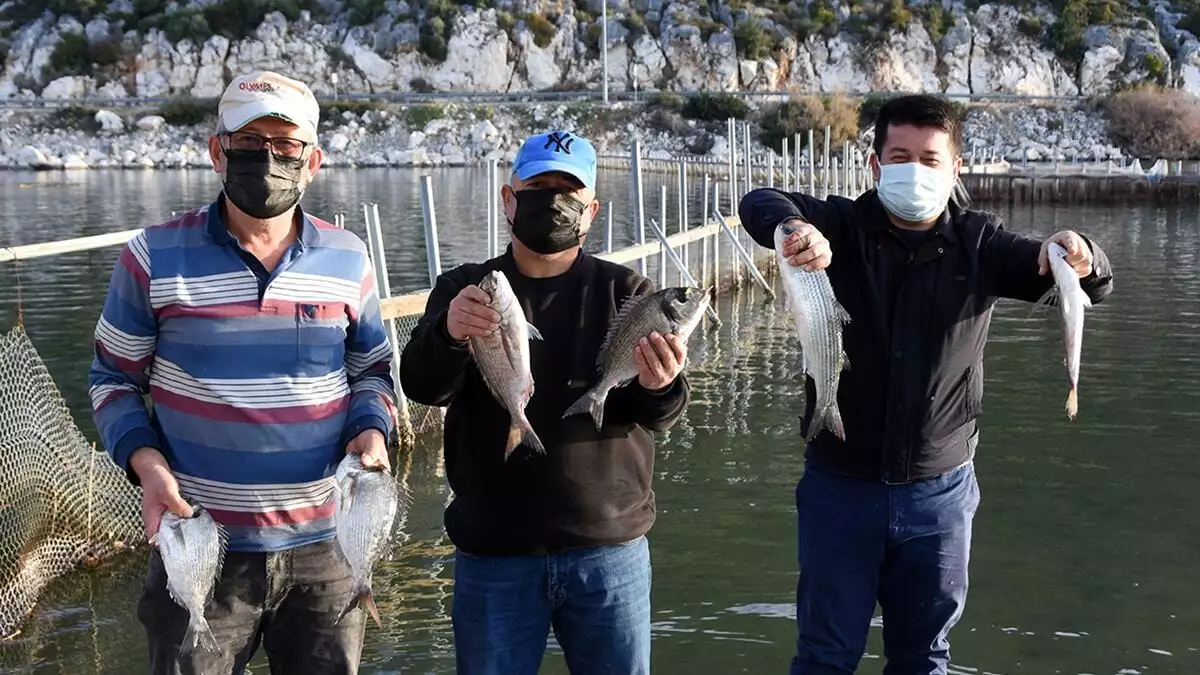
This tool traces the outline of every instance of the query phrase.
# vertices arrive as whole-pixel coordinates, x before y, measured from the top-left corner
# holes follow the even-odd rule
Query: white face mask
[[[885,208],[899,219],[915,223],[924,222],[939,216],[947,206],[954,184],[952,177],[943,172],[918,163],[881,164],[879,184],[877,188],[879,197]]]

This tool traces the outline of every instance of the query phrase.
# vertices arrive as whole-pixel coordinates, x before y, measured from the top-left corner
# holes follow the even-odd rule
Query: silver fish
[[[181,652],[188,652],[200,645],[211,651],[221,651],[205,617],[205,608],[212,599],[215,586],[221,575],[227,544],[227,534],[203,507],[194,504],[192,517],[182,518],[168,511],[164,513],[153,542],[158,548],[167,576],[167,589],[173,600],[188,611],[190,616],[188,626],[180,647]]]
[[[469,349],[484,380],[492,394],[511,415],[511,424],[505,450],[506,461],[517,446],[523,444],[537,452],[545,454],[545,449],[523,411],[534,392],[534,383],[530,369],[529,339],[543,340],[541,333],[528,322],[506,276],[498,270],[489,273],[479,284],[479,288],[490,296],[489,307],[501,316],[500,328],[487,337],[470,337]]]
[[[359,455],[348,453],[339,464],[335,474],[335,529],[338,548],[352,571],[354,589],[347,605],[337,617],[335,624],[356,607],[364,607],[374,619],[378,627],[382,625],[372,594],[371,577],[374,565],[390,553],[397,526],[406,518],[410,498],[407,490],[390,474],[379,468],[365,468]]]
[[[788,308],[793,317],[802,348],[801,370],[814,380],[816,396],[812,418],[805,439],[808,443],[822,431],[828,429],[840,439],[845,441],[845,433],[837,399],[838,386],[842,371],[851,367],[843,345],[843,328],[852,319],[838,301],[825,270],[809,272],[788,262],[783,254],[784,242],[794,231],[788,224],[780,224],[776,229],[774,240],[776,254]]]
[[[1066,350],[1065,363],[1068,371],[1069,391],[1066,403],[1066,409],[1069,419],[1075,420],[1078,412],[1078,381],[1085,310],[1092,307],[1091,300],[1081,287],[1078,274],[1066,260],[1067,252],[1062,246],[1055,242],[1051,242],[1048,247],[1049,266],[1056,285],[1039,299],[1038,304],[1058,304],[1062,319],[1062,332]]]
[[[708,305],[711,292],[693,287],[671,287],[638,297],[633,297],[624,302],[611,323],[600,349],[596,364],[601,379],[584,395],[565,411],[563,417],[590,412],[598,432],[602,427],[605,401],[610,391],[631,381],[638,376],[634,352],[637,342],[655,332],[664,335],[674,333],[685,343],[699,323]]]

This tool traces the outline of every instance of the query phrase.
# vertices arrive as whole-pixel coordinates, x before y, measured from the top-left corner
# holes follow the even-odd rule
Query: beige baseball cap
[[[218,112],[223,128],[228,131],[237,131],[254,120],[269,116],[278,117],[310,131],[316,139],[319,123],[319,105],[310,88],[301,82],[270,71],[258,71],[233,79],[225,90],[218,103]]]

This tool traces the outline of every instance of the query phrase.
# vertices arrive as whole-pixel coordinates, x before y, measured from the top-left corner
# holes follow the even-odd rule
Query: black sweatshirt
[[[844,442],[827,430],[814,437],[805,455],[816,464],[848,475],[893,483],[907,483],[938,475],[971,459],[977,443],[977,417],[982,413],[984,348],[995,302],[1000,297],[1034,302],[1055,283],[1051,274],[1037,273],[1041,241],[1004,230],[996,215],[951,206],[927,235],[910,240],[891,224],[874,189],[853,200],[835,196],[825,200],[763,187],[747,193],[739,204],[741,223],[759,245],[773,249],[775,226],[790,218],[799,218],[815,226],[829,241],[834,256],[827,270],[835,295],[853,319],[844,329],[844,346],[851,368],[841,373],[837,398],[847,438]],[[1093,254],[1093,272],[1079,282],[1093,303],[1100,303],[1112,290],[1112,270],[1104,250],[1084,237]],[[802,430],[811,423],[815,390],[811,378],[805,378],[806,402]],[[1065,373],[1056,373],[1044,381],[1057,384]]]
[[[440,275],[401,358],[401,385],[409,399],[431,406],[446,406],[444,429],[445,469],[455,497],[444,514],[447,533],[458,548],[477,555],[521,555],[624,542],[648,532],[655,518],[653,488],[654,441],[651,432],[666,430],[679,420],[689,400],[689,385],[682,374],[664,392],[647,391],[635,380],[608,393],[602,430],[597,432],[590,414],[562,418],[563,412],[599,379],[595,361],[608,326],[624,299],[653,292],[652,282],[628,268],[582,253],[567,273],[547,279],[524,278],[517,270],[510,250],[503,255],[480,264],[465,264]],[[506,463],[503,454],[511,417],[489,391],[465,346],[454,342],[445,329],[448,306],[464,287],[479,283],[489,271],[504,271],[527,317],[545,339],[530,341],[534,393],[525,412],[548,453],[541,455],[520,444]]]

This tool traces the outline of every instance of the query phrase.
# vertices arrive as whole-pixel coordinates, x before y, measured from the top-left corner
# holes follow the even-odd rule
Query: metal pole
[[[750,135],[750,126],[747,122],[743,127],[744,172],[745,174],[745,190],[742,195],[743,196],[751,190],[753,181],[752,177],[751,158]]]
[[[682,280],[693,288],[702,288],[696,281],[681,260],[670,246],[666,235],[658,225],[652,218],[650,225],[655,235],[659,238],[662,249],[679,270]],[[719,317],[709,302],[706,308],[706,313],[716,322],[718,326],[721,325]],[[664,258],[664,265],[666,261]]]
[[[639,245],[645,243],[645,213],[643,193],[640,140],[635,139],[633,146],[633,181],[635,216],[635,222],[637,241]],[[638,273],[644,276],[646,272],[645,257],[638,259]]]
[[[824,135],[824,148],[822,166],[824,197],[829,197],[830,181],[831,177],[830,172],[831,163],[830,144],[830,140],[831,126],[826,125]]]
[[[665,249],[668,248],[666,243],[660,243],[659,274],[659,289],[666,287],[667,281],[667,277],[666,273],[667,267],[667,260],[665,256]],[[667,185],[664,184],[660,186],[660,222],[667,223],[667,212],[668,190]]]
[[[437,277],[441,274],[441,269],[435,208],[433,198],[432,177],[424,174],[421,178],[421,194],[425,231],[425,238],[430,287],[436,286]]]
[[[613,250],[613,219],[612,202],[608,201],[606,204],[605,213],[606,222],[605,227],[605,249],[606,253],[611,253]]]
[[[687,160],[681,160],[680,191],[681,196],[679,202],[680,212],[679,216],[680,222],[680,232],[685,232],[689,230],[689,208],[688,171]],[[683,244],[681,253],[684,264],[690,272],[690,244]]]
[[[815,159],[815,150],[814,129],[809,129],[807,133],[807,155],[809,171],[808,194],[814,197],[816,196]]]
[[[770,150],[767,154],[767,186],[771,188],[775,188],[775,178],[774,171],[775,167],[774,158],[774,152]]]
[[[719,287],[721,282],[719,254],[719,244],[720,238],[719,235],[711,238],[712,254],[712,265],[713,285]],[[714,181],[713,186],[712,204],[714,210],[719,209],[720,200],[719,193],[720,187],[720,183]],[[705,220],[707,220],[710,212],[705,210]]]
[[[367,242],[377,287],[377,293],[380,298],[391,298],[391,292],[378,204],[371,204],[370,209],[364,204],[364,214],[366,221]],[[397,402],[398,432],[405,445],[410,441],[413,433],[407,399],[401,387],[400,362],[400,344],[395,321],[389,320],[383,322],[392,354],[390,369]]]
[[[607,105],[609,102],[609,97],[608,82],[609,78],[608,59],[608,51],[607,44],[608,40],[607,21],[607,8],[608,0],[602,0],[602,7],[601,40],[600,50],[602,58],[602,102]]]
[[[707,215],[709,212],[709,192],[712,184],[710,175],[706,172],[703,177],[702,202],[702,212],[701,227],[707,225]],[[708,266],[709,254],[709,237],[705,237],[702,241],[701,246],[701,255],[702,259],[701,270],[702,283],[707,285],[709,281],[709,270]]]
[[[757,282],[761,285],[771,298],[775,297],[774,291],[762,276],[756,267],[752,258],[739,241],[725,219],[718,210],[714,209],[714,213],[724,231],[728,236],[737,254],[747,265],[751,274]]]
[[[728,159],[730,210],[736,210],[737,206],[736,200],[737,178],[736,180],[737,166],[736,154],[737,142],[736,126],[734,119],[730,118],[728,121],[729,155]],[[720,204],[714,204],[714,208],[719,208]]]
[[[494,158],[489,160],[488,171],[488,197],[486,202],[488,206],[488,241],[487,258],[498,256],[499,244],[498,240],[499,202],[499,174],[498,161]]]
[[[782,141],[782,154],[781,158],[782,180],[782,188],[786,191],[790,191],[789,167],[789,146],[788,139],[785,137]]]

